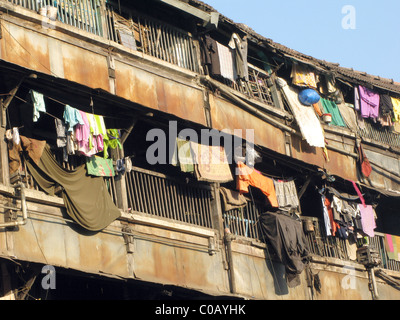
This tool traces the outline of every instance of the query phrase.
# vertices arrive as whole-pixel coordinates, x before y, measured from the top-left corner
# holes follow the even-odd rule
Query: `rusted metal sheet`
[[[27,224],[19,228],[19,230],[7,232],[8,241],[12,242],[9,246],[8,254],[18,259],[79,270],[85,272],[91,272],[96,273],[101,272],[122,277],[129,277],[125,244],[122,236],[119,232],[114,233],[110,232],[100,232],[94,235],[83,230],[60,219],[62,216],[60,211],[56,216],[37,214],[32,211],[43,212],[49,211],[49,207],[33,205],[28,203],[29,220]],[[60,209],[51,208],[55,212]],[[113,226],[108,227],[111,231]]]
[[[8,32],[3,32],[3,37],[1,41],[1,59],[32,70],[62,78],[82,84],[92,88],[100,88],[109,91],[108,68],[106,57],[78,46],[69,45],[65,42],[51,38],[44,34],[11,24],[12,23],[2,22]]]
[[[292,138],[292,156],[297,159],[310,164],[317,166],[326,170],[329,174],[339,176],[347,180],[356,181],[358,180],[357,173],[357,167],[356,160],[352,157],[332,150],[328,150],[329,161],[327,161],[324,155],[322,148],[317,148],[309,146],[306,141],[302,140],[301,137],[293,135]]]
[[[389,156],[379,152],[370,150],[364,147],[364,151],[368,159],[371,161],[373,170],[372,171],[370,178],[374,186],[380,188],[395,191],[400,191],[400,162],[398,158]],[[380,166],[378,167],[375,163]]]
[[[161,78],[158,78],[156,82],[157,88],[158,106],[160,110],[177,116],[184,119],[198,123],[202,125],[206,125],[206,122],[204,109],[203,94],[201,90],[191,88],[182,84]]]
[[[115,66],[116,70],[115,74],[116,78],[116,94],[126,99],[144,106],[172,114],[183,119],[195,122],[204,125],[206,124],[205,115],[203,105],[203,96],[201,90],[165,78],[120,62],[116,61]]]
[[[213,128],[220,130],[228,129],[232,131],[235,129],[242,129],[244,133],[246,129],[254,129],[254,138],[255,144],[259,145],[285,155],[285,136],[281,129],[275,127],[252,115],[236,106],[217,97],[211,95],[210,100]],[[328,152],[330,161],[326,161],[322,148],[311,147],[297,135],[291,135],[291,154],[293,158],[325,169],[332,175],[337,175],[345,179],[352,180],[357,180],[356,164],[355,159],[349,156],[330,150]]]
[[[116,61],[115,64],[116,92],[117,95],[126,99],[145,106],[154,109],[158,109],[158,101],[154,76],[140,69],[136,69],[126,64]]]
[[[244,139],[246,138],[246,130],[253,130],[254,136],[254,144],[259,145],[280,153],[285,154],[285,136],[283,131],[273,126],[245,111],[237,106],[213,95],[210,95],[210,101],[211,115],[213,128],[222,131],[228,130],[233,134],[235,130],[242,130],[242,134]]]
[[[1,43],[1,59],[39,72],[51,74],[51,70],[48,45],[47,40],[45,36],[30,30],[15,25],[2,20],[3,29]]]
[[[213,255],[208,254],[206,246],[201,247],[200,245],[192,242],[202,242],[201,237],[196,240],[192,238],[191,242],[180,240],[178,246],[176,237],[181,238],[182,234],[171,232],[175,235],[166,234],[150,227],[141,227],[140,232],[147,233],[146,238],[138,236],[135,240],[134,265],[134,273],[140,279],[153,282],[176,285],[209,292],[213,292],[216,294],[229,294],[229,284],[227,271],[224,268],[222,255],[223,251],[217,252]],[[154,232],[160,234],[164,239],[154,236],[152,241],[148,234]]]
[[[301,285],[294,288],[288,288],[286,281],[285,270],[284,266],[280,263],[276,262],[271,262],[265,250],[233,242],[232,244],[233,258],[233,266],[235,274],[236,289],[238,294],[256,299],[271,300],[283,299],[290,300],[306,300],[310,299],[304,271],[300,276]]]
[[[372,300],[371,293],[368,286],[368,278],[366,278],[364,273],[360,273],[353,269],[344,267],[334,272],[331,271],[313,270],[313,274],[318,274],[321,285],[321,293],[315,293],[315,298],[318,300]]]
[[[60,59],[60,63],[63,63],[64,69],[64,75],[65,79],[85,85],[91,88],[99,88],[108,91],[110,90],[108,75],[108,66],[106,57],[83,49],[79,47],[66,44],[63,44],[62,49],[62,60]]]

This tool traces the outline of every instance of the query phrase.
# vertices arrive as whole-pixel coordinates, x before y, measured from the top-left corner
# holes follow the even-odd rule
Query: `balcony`
[[[57,20],[61,22],[104,38],[110,41],[124,46],[128,49],[135,50],[196,73],[200,72],[196,47],[196,41],[190,33],[149,17],[129,11],[117,11],[111,2],[107,4],[105,11],[101,11],[101,1],[89,0],[80,1],[68,0],[59,0],[57,8]],[[135,166],[125,177],[127,204],[129,211],[213,230],[213,199],[210,186],[203,184],[187,184],[180,178],[170,176]],[[233,234],[250,241],[263,242],[257,223],[261,209],[249,199],[247,205],[241,210],[235,210],[223,213],[224,226]],[[306,234],[311,252],[318,256],[351,260],[347,241],[324,236],[319,221],[313,219],[314,231]],[[235,82],[219,79],[224,84],[250,98],[269,105],[273,105],[266,72],[249,64],[249,82],[239,81]],[[386,143],[394,147],[400,147],[398,135],[388,131],[381,131],[367,123],[367,131],[362,135],[375,141]],[[384,235],[378,234],[369,241],[380,253],[383,268],[395,271],[400,271],[399,263],[389,258],[383,244]],[[11,3],[39,13],[41,7],[55,6],[56,1],[44,0],[40,2],[33,0],[8,0]],[[113,201],[118,204],[119,195],[115,178],[105,178]],[[40,189],[29,175],[23,175],[31,189]],[[80,164],[78,160],[60,164],[72,170]]]
[[[216,228],[213,224],[213,217],[216,213],[213,208],[214,200],[210,185],[193,181],[189,183],[180,177],[172,176],[146,169],[133,166],[131,170],[125,173],[125,183],[128,205],[127,213],[137,214],[162,221],[207,229],[211,231]],[[323,222],[318,218],[313,217],[301,216],[309,251],[312,256],[337,259],[356,262],[355,251],[358,245],[349,240],[325,235]],[[258,226],[258,217],[263,209],[257,202],[247,197],[247,204],[243,208],[230,210],[222,213],[224,231],[230,233],[240,240],[263,247],[265,242]],[[380,258],[380,268],[391,271],[400,272],[400,262],[389,258],[385,245],[385,234],[376,232],[374,237],[368,237],[368,245],[378,251]],[[111,196],[116,204],[121,196],[117,191],[115,177],[105,178]],[[23,171],[22,176],[30,189],[41,190],[30,175]],[[62,162],[62,155],[54,155],[65,168],[72,169],[79,165],[79,161]],[[12,177],[13,183],[16,177]]]
[[[101,4],[100,0],[20,0],[8,0],[10,3],[21,6],[27,9],[35,11],[43,16],[49,17],[53,20],[57,20],[61,22],[100,36],[103,34],[101,22]]]

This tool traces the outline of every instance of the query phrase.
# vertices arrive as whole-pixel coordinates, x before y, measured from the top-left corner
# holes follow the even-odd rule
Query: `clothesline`
[[[18,96],[15,95],[15,99],[16,98],[20,100],[25,103],[29,104],[29,105],[33,106],[32,104],[27,101],[23,99]],[[60,119],[55,116],[51,114],[46,111],[47,112],[42,112],[56,119]]]
[[[47,98],[59,104],[64,106],[68,104],[66,103],[64,103],[54,98],[48,96],[44,96]],[[14,97],[29,105],[33,106],[33,104],[20,97],[16,95],[14,95]],[[110,116],[106,115],[102,115],[103,118],[116,119],[124,120],[122,119],[124,118]],[[47,112],[42,112],[56,119],[60,119],[59,118],[46,111]],[[9,93],[2,93],[4,94],[0,94],[0,96],[8,96],[11,94]],[[122,130],[127,130],[125,129],[119,129]],[[93,107],[92,109],[92,114],[93,112]]]

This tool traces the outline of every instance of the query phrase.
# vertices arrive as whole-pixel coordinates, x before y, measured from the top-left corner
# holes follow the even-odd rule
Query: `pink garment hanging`
[[[373,118],[377,119],[379,116],[379,111],[380,95],[377,93],[372,91],[365,87],[361,86],[359,86],[359,90],[360,104],[361,114],[363,118]]]
[[[364,233],[370,237],[374,237],[374,231],[376,227],[375,216],[373,207],[370,205],[362,206],[364,205],[358,205],[360,211],[361,217],[362,228]]]
[[[75,137],[78,142],[80,142],[84,143],[89,142],[90,129],[89,124],[89,122],[86,113],[80,110],[79,111],[80,115],[81,114],[82,119],[84,123],[83,125],[81,124],[77,124],[75,130]]]
[[[354,188],[362,203],[364,207],[366,206],[365,201],[359,189],[354,181],[351,181],[351,184],[352,182]]]
[[[389,252],[394,252],[394,248],[392,236],[388,234],[385,234],[385,238],[388,248],[387,248]]]
[[[90,148],[90,134],[91,136],[89,119],[86,112],[80,111],[79,111],[82,117],[84,124],[82,125],[76,125],[75,130],[76,139],[78,148],[78,151],[85,156],[90,157],[96,154],[97,152],[97,148],[95,147]]]

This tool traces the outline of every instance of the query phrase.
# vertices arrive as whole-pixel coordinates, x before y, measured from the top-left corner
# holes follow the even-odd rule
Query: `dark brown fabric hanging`
[[[284,213],[278,212],[268,212],[261,214],[259,219],[261,231],[265,237],[265,241],[271,245],[278,259],[285,267],[288,284],[288,286],[293,287],[300,284],[298,276],[302,273],[306,265],[304,261],[309,254],[309,250],[304,232],[303,231],[302,222],[288,216]]]
[[[120,211],[113,202],[102,177],[88,176],[84,164],[74,170],[66,170],[59,165],[53,156],[49,146],[44,142],[21,137],[22,148],[27,153],[26,162],[29,171],[35,180],[42,189],[50,195],[54,195],[54,190],[59,184],[63,189],[62,193],[67,213],[72,219],[84,228],[91,231],[99,231],[105,228],[121,215]]]

